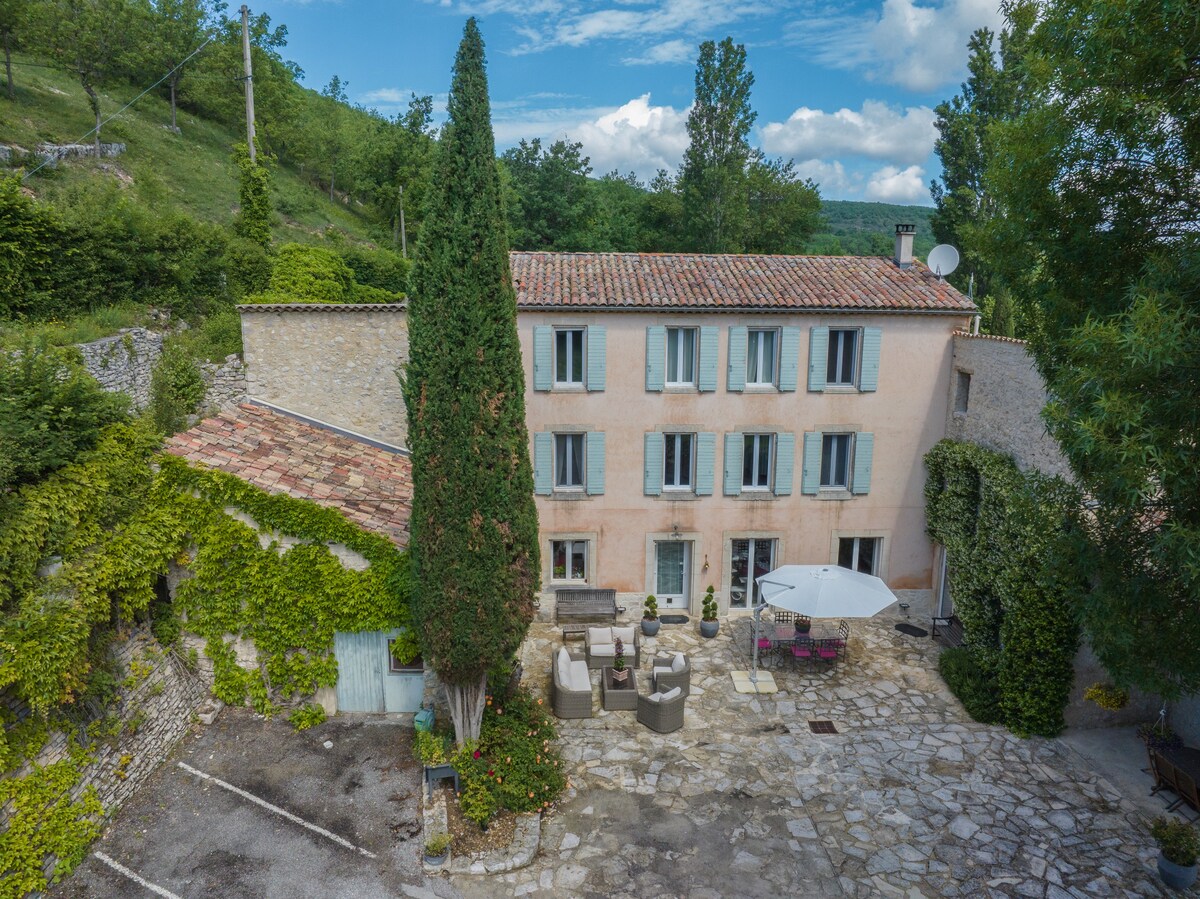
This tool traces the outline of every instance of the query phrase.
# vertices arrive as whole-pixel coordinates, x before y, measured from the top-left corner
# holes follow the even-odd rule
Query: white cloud
[[[862,15],[816,12],[791,23],[787,29],[788,39],[815,53],[816,62],[836,68],[860,70],[868,79],[897,84],[915,91],[931,91],[960,80],[965,71],[968,39],[973,30],[986,26],[997,32],[1003,23],[998,0],[942,0],[931,5],[918,5],[918,0],[884,0],[880,9]]]
[[[686,129],[687,110],[677,110],[670,106],[651,106],[648,93],[590,121],[582,122],[567,130],[570,137],[581,142],[587,155],[591,157],[594,173],[601,174],[617,169],[623,172],[634,171],[643,179],[650,179],[660,167],[673,171],[677,167],[688,144]]]
[[[684,63],[689,62],[694,48],[691,43],[683,40],[673,40],[652,46],[638,57],[626,57],[621,61],[627,65],[646,65]]]
[[[795,172],[803,179],[811,179],[819,185],[823,196],[828,197],[831,192],[844,192],[854,188],[856,180],[847,175],[844,165],[839,161],[828,162],[818,159],[809,159],[795,165]]]
[[[924,106],[907,108],[901,113],[881,101],[865,100],[860,111],[844,108],[832,113],[801,106],[783,123],[768,123],[760,129],[763,149],[770,154],[788,156],[798,160],[826,158],[836,156],[857,155],[904,164],[923,163],[932,151],[936,135],[934,111]]]
[[[889,165],[876,171],[870,176],[863,195],[868,200],[904,204],[928,201],[928,190],[924,178],[924,169],[917,165],[912,165],[902,170],[895,166]]]

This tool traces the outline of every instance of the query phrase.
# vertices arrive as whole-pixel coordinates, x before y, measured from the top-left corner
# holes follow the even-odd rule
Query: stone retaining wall
[[[151,373],[162,353],[164,334],[143,328],[124,329],[117,335],[88,343],[77,345],[83,356],[86,369],[105,390],[127,393],[137,410],[144,409],[149,404]]]
[[[207,387],[202,409],[207,415],[243,403],[247,396],[247,387],[245,366],[238,354],[231,354],[221,363],[201,363],[199,367]]]

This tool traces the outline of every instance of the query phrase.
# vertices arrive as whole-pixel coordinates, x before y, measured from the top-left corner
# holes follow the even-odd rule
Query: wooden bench
[[[583,633],[588,623],[612,623],[625,609],[616,605],[616,589],[584,588],[570,588],[557,591],[555,607],[556,623],[563,625],[564,636],[569,633]]]
[[[952,647],[962,646],[964,641],[964,631],[962,623],[955,615],[948,617],[934,617],[931,633],[931,639],[941,638],[943,642]]]

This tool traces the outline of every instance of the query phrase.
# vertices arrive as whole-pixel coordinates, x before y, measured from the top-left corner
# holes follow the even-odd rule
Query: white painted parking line
[[[151,892],[166,899],[181,899],[177,895],[166,889],[148,881],[102,852],[94,852],[93,856],[114,870]]]
[[[375,854],[363,848],[358,847],[341,837],[317,825],[311,823],[244,790],[181,762],[177,762],[178,767],[219,786],[284,818],[325,837],[334,842],[371,859],[377,858]]]

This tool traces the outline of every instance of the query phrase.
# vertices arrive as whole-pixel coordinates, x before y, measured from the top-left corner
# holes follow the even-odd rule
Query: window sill
[[[547,586],[546,590],[573,589],[587,588],[589,585],[589,581],[585,579],[583,580],[551,579]]]
[[[587,393],[586,385],[582,383],[555,383],[549,392],[556,393]]]
[[[557,491],[548,495],[544,495],[545,498],[557,501],[578,501],[591,499],[591,496],[582,490],[576,491]]]
[[[815,499],[825,501],[843,501],[852,499],[854,496],[849,489],[827,488],[820,488],[818,493],[815,495]]]
[[[659,496],[649,496],[648,498],[661,501],[690,501],[702,498],[691,489],[683,490],[673,490],[663,489]]]
[[[669,383],[664,386],[663,392],[669,394],[694,394],[698,392],[697,387],[695,383],[687,383],[673,384]]]
[[[733,498],[742,501],[754,502],[775,500],[778,498],[774,492],[769,490],[744,490]]]
[[[762,394],[775,393],[779,392],[776,384],[772,383],[764,383],[762,384],[746,384],[742,392],[750,394]]]
[[[861,392],[857,385],[827,385],[822,392],[827,394],[844,395],[848,395],[857,394]]]

